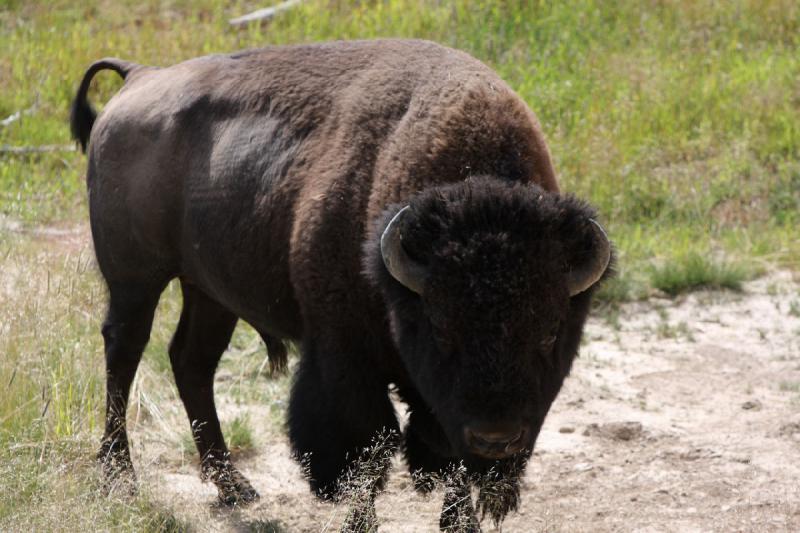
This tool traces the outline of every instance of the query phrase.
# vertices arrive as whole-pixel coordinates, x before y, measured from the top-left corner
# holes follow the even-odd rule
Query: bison
[[[71,108],[71,131],[88,155],[87,183],[92,234],[99,268],[109,289],[109,307],[102,327],[107,373],[107,411],[99,458],[108,477],[133,473],[124,421],[129,389],[149,335],[158,298],[170,279],[179,278],[184,306],[168,354],[202,462],[202,475],[216,484],[222,501],[232,504],[253,501],[259,494],[231,462],[216,414],[213,391],[215,369],[239,318],[252,325],[264,339],[274,367],[286,366],[286,340],[302,348],[289,402],[288,431],[294,454],[304,462],[312,491],[325,499],[339,496],[380,434],[386,450],[369,485],[372,498],[381,487],[391,453],[401,448],[419,490],[430,490],[436,480],[450,480],[439,527],[479,530],[478,511],[499,522],[518,505],[520,477],[546,415],[575,358],[593,292],[609,270],[613,250],[590,205],[560,192],[549,153],[534,113],[491,69],[467,54],[431,42],[408,40],[379,40],[265,48],[197,58],[163,69],[115,59],[103,59],[88,67]],[[86,98],[92,76],[105,68],[119,73],[125,83],[97,118]],[[392,389],[408,407],[408,423],[401,429],[389,394]],[[471,487],[479,487],[476,507],[469,497]]]

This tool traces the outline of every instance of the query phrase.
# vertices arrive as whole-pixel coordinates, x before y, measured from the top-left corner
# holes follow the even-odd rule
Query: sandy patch
[[[776,273],[747,284],[742,294],[701,292],[676,300],[656,300],[625,305],[616,321],[593,317],[587,327],[586,340],[573,372],[549,415],[524,480],[522,510],[506,519],[502,531],[638,531],[800,531],[800,295],[800,286],[788,273]],[[216,506],[214,487],[200,482],[193,464],[152,463],[145,468],[144,481],[156,496],[200,531],[270,531],[274,525],[291,532],[336,530],[346,509],[317,502],[309,493],[298,466],[291,461],[286,438],[273,430],[259,435],[259,450],[238,464],[262,494],[262,500],[248,509],[229,511]],[[398,459],[387,491],[377,500],[382,532],[431,531],[436,529],[442,494],[426,498],[411,491],[409,477]],[[137,456],[144,463],[156,443],[144,444]],[[493,525],[484,521],[484,530],[493,531]]]

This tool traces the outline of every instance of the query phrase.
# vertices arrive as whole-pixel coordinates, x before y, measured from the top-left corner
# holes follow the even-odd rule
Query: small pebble
[[[575,428],[571,426],[563,426],[559,428],[559,432],[563,434],[570,434],[575,432]]]
[[[757,400],[749,400],[744,402],[741,406],[742,409],[747,410],[754,410],[756,411],[761,410],[762,406],[761,402]]]
[[[630,441],[638,439],[644,436],[643,425],[639,422],[613,422],[600,425],[594,423],[590,424],[584,429],[583,436],[592,436],[597,435],[615,440]]]
[[[585,472],[590,470],[594,467],[589,463],[578,463],[572,468],[576,471],[581,472]]]

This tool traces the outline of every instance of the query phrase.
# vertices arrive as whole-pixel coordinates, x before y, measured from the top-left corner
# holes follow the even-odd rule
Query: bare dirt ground
[[[657,298],[624,305],[619,312],[590,319],[580,356],[546,422],[524,479],[520,512],[510,515],[501,528],[506,532],[601,532],[800,531],[800,279],[786,272],[774,272],[746,284],[743,292],[700,292],[674,300]],[[185,414],[167,376],[144,369],[148,387],[137,388],[130,418],[135,460],[142,488],[196,531],[336,531],[348,509],[318,502],[311,495],[296,463],[292,461],[283,429],[274,422],[275,407],[226,394],[222,385],[218,399],[223,420],[246,412],[255,433],[256,449],[236,461],[263,496],[254,506],[232,511],[216,504],[216,488],[199,480],[195,454],[179,448],[177,435],[189,432]],[[388,488],[377,500],[381,532],[436,531],[442,492],[426,497],[414,493],[402,462],[397,458]],[[33,231],[32,237],[56,244],[67,253],[92,254],[86,227]],[[223,371],[217,376],[220,385],[233,377]],[[497,531],[487,519],[482,525],[485,531]],[[264,377],[263,386],[282,387],[268,382]],[[23,232],[6,224],[5,230]]]
[[[547,420],[524,479],[521,510],[503,523],[502,532],[544,531],[639,531],[800,531],[800,284],[787,273],[774,273],[747,284],[743,293],[700,292],[677,300],[656,299],[624,305],[618,316],[591,319],[581,355]],[[142,479],[159,500],[200,531],[303,531],[337,530],[346,512],[345,508],[317,502],[309,493],[298,466],[291,461],[286,439],[278,430],[260,432],[258,421],[265,406],[228,403],[222,398],[222,410],[246,410],[254,415],[258,444],[255,454],[237,461],[263,496],[260,502],[244,510],[229,511],[216,506],[214,486],[200,482],[193,462],[158,461],[152,454],[158,443],[145,444],[134,461],[147,463]],[[434,531],[438,522],[442,493],[426,497],[414,494],[402,463],[398,459],[387,491],[377,500],[380,529],[389,532]],[[496,530],[486,519],[483,530]]]

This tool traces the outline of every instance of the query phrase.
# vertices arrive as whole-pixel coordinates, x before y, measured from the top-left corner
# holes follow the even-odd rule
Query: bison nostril
[[[505,447],[504,451],[508,453],[520,449],[525,431],[521,429],[515,438],[508,442]]]
[[[497,432],[481,433],[472,432],[474,440],[480,443],[493,445],[494,444],[506,444],[519,439],[522,433],[521,429],[514,433]]]
[[[526,435],[526,430],[523,426],[507,427],[481,427],[467,426],[464,431],[467,443],[472,449],[481,454],[504,455],[509,455],[520,451],[524,446],[524,442]]]

